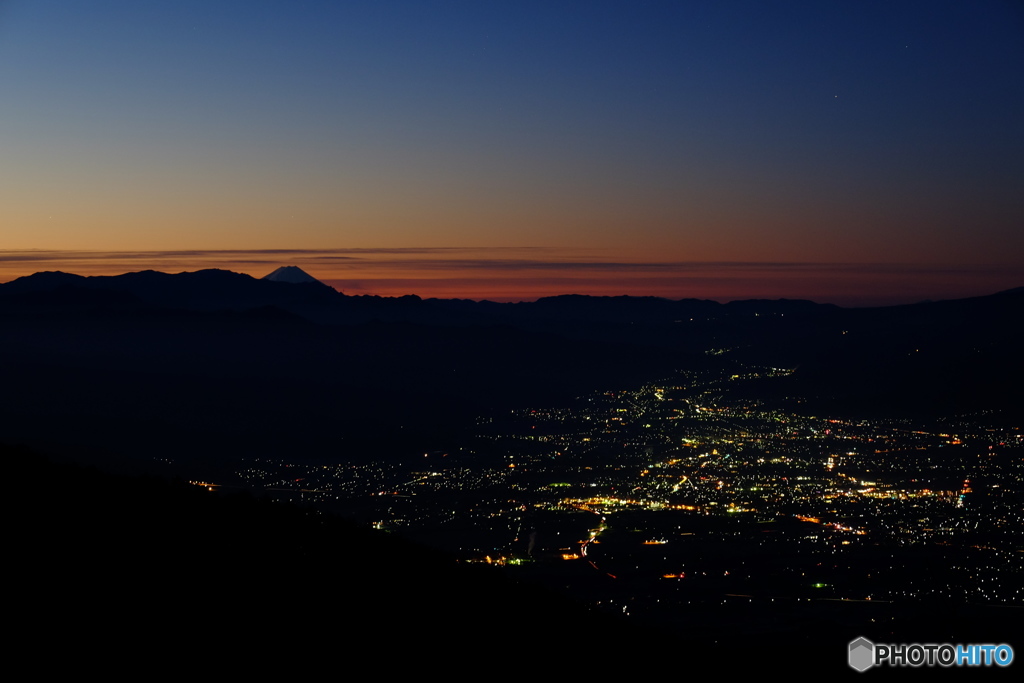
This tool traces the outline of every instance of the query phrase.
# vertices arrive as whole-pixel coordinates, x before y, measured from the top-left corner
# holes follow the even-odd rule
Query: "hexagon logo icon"
[[[848,662],[850,667],[862,673],[873,665],[873,660],[874,644],[870,641],[863,637],[859,638],[849,643],[848,650]]]

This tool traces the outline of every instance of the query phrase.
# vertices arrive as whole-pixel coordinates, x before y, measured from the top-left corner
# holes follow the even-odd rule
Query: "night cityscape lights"
[[[867,420],[805,415],[765,408],[746,387],[751,380],[784,375],[787,369],[749,367],[742,373],[682,372],[660,383],[580,397],[571,406],[527,408],[478,418],[476,433],[446,451],[428,452],[410,462],[382,462],[365,453],[334,465],[302,465],[298,460],[254,461],[236,474],[240,483],[282,500],[311,504],[449,550],[465,561],[499,564],[545,576],[560,565],[558,582],[587,601],[620,610],[627,599],[630,614],[665,612],[675,605],[730,599],[816,599],[893,601],[936,598],[1018,606],[1024,598],[1022,515],[1019,500],[1024,463],[1007,452],[1022,441],[1020,429],[991,427],[982,415],[952,417],[937,427],[902,420]]]

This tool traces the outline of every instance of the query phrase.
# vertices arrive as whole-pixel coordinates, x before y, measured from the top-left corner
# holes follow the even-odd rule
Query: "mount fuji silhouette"
[[[262,278],[264,280],[297,284],[306,283],[313,283],[324,284],[315,278],[296,266],[282,266]]]

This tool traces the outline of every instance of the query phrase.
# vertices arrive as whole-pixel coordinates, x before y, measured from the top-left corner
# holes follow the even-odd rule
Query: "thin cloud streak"
[[[314,258],[358,258],[342,254],[411,254],[457,252],[462,251],[481,251],[477,248],[463,247],[424,247],[420,248],[357,248],[335,249],[240,249],[218,250],[149,250],[145,251],[113,250],[0,250],[0,262],[20,260],[52,260],[56,261],[95,260],[164,259],[178,257],[206,259],[229,258],[233,261],[246,256],[284,256]]]
[[[440,271],[472,270],[489,271],[531,271],[535,270],[568,272],[575,271],[612,271],[620,274],[658,272],[670,273],[720,271],[772,271],[802,273],[843,271],[847,273],[880,274],[912,273],[938,275],[955,275],[982,272],[1021,273],[1024,269],[1020,268],[984,265],[975,267],[944,265],[852,263],[752,262],[630,262],[608,261],[554,261],[498,259],[422,259],[418,260],[373,260],[372,266],[382,268],[401,268],[409,270]],[[352,267],[361,267],[364,263],[355,263]]]
[[[309,264],[379,269],[398,268],[411,271],[503,270],[508,271],[614,271],[620,273],[659,271],[663,272],[748,271],[766,270],[799,272],[840,270],[850,273],[906,273],[959,275],[981,272],[1013,274],[1022,272],[1021,267],[986,264],[968,267],[950,264],[827,262],[664,261],[567,260],[563,257],[559,259],[462,258],[384,259],[365,257],[375,255],[501,252],[513,250],[564,252],[563,249],[536,247],[424,247],[416,248],[275,249],[217,250],[96,251],[58,250],[0,250],[0,264],[33,263],[62,265],[83,262],[98,262],[115,269],[119,264],[128,265],[140,261],[161,265],[175,265],[230,268],[234,265],[281,264],[281,256]]]

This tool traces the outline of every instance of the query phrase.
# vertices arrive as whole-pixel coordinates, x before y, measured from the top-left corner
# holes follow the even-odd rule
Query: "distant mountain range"
[[[898,311],[898,315],[941,314],[955,310],[958,314],[986,308],[986,301],[1019,301],[1024,294],[1024,286],[986,297],[867,309],[850,309],[804,300],[741,300],[722,304],[711,300],[691,299],[673,300],[656,297],[566,295],[541,298],[534,302],[506,303],[460,299],[422,299],[414,294],[401,297],[349,296],[331,289],[296,266],[283,266],[261,279],[229,271],[212,269],[174,274],[144,271],[114,276],[82,276],[60,272],[41,272],[0,285],[0,301],[11,307],[22,303],[58,306],[119,305],[123,308],[155,307],[199,311],[244,311],[274,306],[320,323],[349,324],[378,320],[441,324],[523,324],[533,322],[558,322],[658,324],[687,322],[689,318],[716,319],[773,316],[823,317],[844,309],[862,318],[876,311]]]
[[[707,301],[632,297],[557,296],[524,303],[343,295],[295,268],[285,267],[262,279],[222,270],[169,274],[147,271],[100,278],[45,271],[0,285],[0,381],[0,434],[28,441],[85,444],[121,452],[136,450],[205,458],[212,453],[262,452],[285,447],[313,454],[391,452],[443,442],[481,411],[559,401],[589,390],[634,384],[670,375],[677,368],[756,363],[797,369],[789,376],[764,383],[764,399],[785,403],[787,396],[802,396],[801,409],[870,413],[946,414],[981,409],[1024,410],[1020,333],[1024,312],[1024,287],[982,297],[858,310],[798,300]]]

